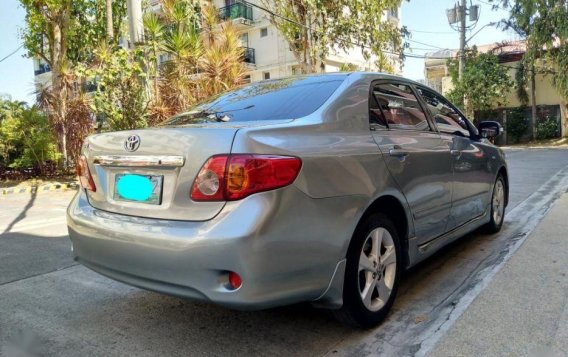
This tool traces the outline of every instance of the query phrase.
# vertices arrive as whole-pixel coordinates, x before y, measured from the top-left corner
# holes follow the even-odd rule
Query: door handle
[[[450,150],[451,155],[455,157],[460,157],[461,155],[461,151],[459,150]]]
[[[403,150],[397,149],[390,149],[389,151],[389,155],[393,157],[403,158],[407,156],[408,154],[408,152]]]

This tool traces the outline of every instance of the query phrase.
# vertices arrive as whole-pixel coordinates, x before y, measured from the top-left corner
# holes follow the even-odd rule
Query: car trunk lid
[[[190,190],[195,177],[208,158],[215,154],[230,153],[233,139],[238,129],[237,126],[201,125],[190,127],[171,127],[117,132],[100,134],[89,137],[84,151],[96,186],[96,192],[87,191],[90,204],[98,209],[128,215],[150,218],[199,221],[211,219],[223,208],[225,202],[195,202],[190,199]],[[146,177],[150,179],[156,192],[160,192],[159,198],[152,203],[148,201],[126,200],[117,192],[122,175],[134,175]]]

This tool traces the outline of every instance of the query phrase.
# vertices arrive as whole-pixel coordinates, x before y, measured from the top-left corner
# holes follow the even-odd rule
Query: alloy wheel
[[[496,183],[494,189],[492,201],[492,209],[493,219],[496,225],[500,225],[503,219],[504,215],[505,202],[504,187],[502,180],[498,179]]]
[[[370,311],[378,311],[386,304],[391,294],[396,275],[396,256],[395,245],[392,237],[388,230],[382,227],[378,227],[371,231],[365,240],[360,255],[358,273],[358,283],[360,296],[365,307]]]

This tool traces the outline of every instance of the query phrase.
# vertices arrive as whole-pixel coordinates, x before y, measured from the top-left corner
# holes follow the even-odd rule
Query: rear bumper
[[[90,206],[84,193],[80,191],[69,206],[67,216],[69,231],[76,260],[95,271],[118,281],[167,294],[213,302],[236,309],[259,309],[316,299],[322,295],[329,285],[337,264],[341,260],[345,242],[350,236],[341,232],[346,230],[345,213],[351,204],[338,204],[335,198],[329,205],[323,200],[313,200],[292,186],[284,189],[257,194],[237,202],[229,202],[218,216],[208,221],[176,221],[133,217],[99,210]],[[243,285],[237,290],[226,289],[226,271],[235,271],[243,278]],[[331,214],[321,203],[338,212]]]

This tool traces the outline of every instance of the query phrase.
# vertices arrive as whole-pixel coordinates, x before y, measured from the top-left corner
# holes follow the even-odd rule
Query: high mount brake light
[[[294,157],[273,155],[231,154],[229,155],[217,155],[212,157],[203,165],[192,186],[190,197],[195,201],[226,201],[239,200],[257,192],[268,191],[289,185],[296,179],[301,167],[301,159]]]
[[[77,163],[76,170],[80,183],[82,187],[93,192],[96,192],[96,187],[88,166],[87,160],[85,156],[81,155]]]

